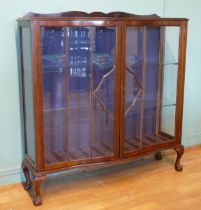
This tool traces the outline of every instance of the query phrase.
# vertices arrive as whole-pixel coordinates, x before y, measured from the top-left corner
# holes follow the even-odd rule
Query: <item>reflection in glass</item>
[[[59,162],[85,159],[89,159],[93,157],[109,156],[113,155],[114,145],[113,146],[114,118],[114,92],[115,70],[115,54],[116,32],[115,28],[109,27],[42,27],[41,31],[42,59],[43,85],[43,102],[44,124],[45,154],[46,164],[51,164]],[[68,66],[66,72],[66,63]],[[66,45],[68,48],[66,52]]]
[[[141,112],[142,90],[142,66],[143,58],[142,54],[143,40],[143,28],[137,27],[128,27],[126,34],[126,70],[125,68],[126,75],[126,79],[125,83],[126,87],[125,98],[125,140],[124,147],[125,151],[129,151],[133,149],[136,149],[140,147],[140,126]]]
[[[62,27],[41,27],[41,36],[42,58],[42,67],[43,89],[43,105],[44,127],[45,158],[47,164],[51,164],[59,162],[67,161],[67,145],[66,141],[67,135],[66,127],[67,129],[66,110],[66,28]]]
[[[93,79],[92,89],[93,91],[92,114],[92,155],[93,157],[113,155],[113,144],[114,135],[113,137],[114,127],[114,92],[115,70],[115,42],[116,44],[115,35],[116,33],[115,28],[103,27],[97,27],[93,32],[93,43],[94,43],[92,56],[93,60],[93,67],[92,71]]]
[[[89,76],[90,70],[90,29],[82,27],[69,27],[68,30],[68,111],[69,135],[69,150],[70,160],[86,159],[90,157],[90,74]]]
[[[114,63],[115,59],[114,55],[115,49],[115,31],[113,28],[99,27],[95,28],[79,27],[70,27],[68,30],[68,63],[69,67],[68,74],[68,92],[69,108],[68,106],[69,114],[69,134],[70,158],[73,160],[112,155],[113,153],[113,143],[114,93],[114,74],[115,68]]]
[[[152,144],[156,144],[156,127],[157,109],[157,105],[158,85],[159,59],[160,37],[160,27],[147,27],[145,32],[146,46],[145,45],[146,52],[145,56],[144,83],[144,105],[143,110],[144,108],[143,119],[143,130],[142,134],[143,138],[142,142],[143,146],[146,146]]]

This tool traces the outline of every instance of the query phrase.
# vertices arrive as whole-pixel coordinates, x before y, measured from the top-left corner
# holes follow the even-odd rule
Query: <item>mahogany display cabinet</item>
[[[181,143],[184,81],[185,71],[185,60],[187,32],[187,18],[161,18],[156,15],[141,16],[120,12],[114,12],[106,14],[98,12],[88,14],[83,12],[67,12],[55,14],[39,14],[31,13],[18,20],[20,35],[22,87],[24,123],[25,156],[22,165],[23,171],[26,178],[25,189],[30,189],[33,182],[35,193],[33,200],[34,205],[40,205],[42,201],[40,187],[46,175],[78,167],[125,162],[147,155],[154,154],[156,159],[162,159],[161,150],[175,149],[177,156],[174,169],[181,172],[182,168],[180,161],[184,149]],[[33,181],[32,183],[29,171],[32,175]]]

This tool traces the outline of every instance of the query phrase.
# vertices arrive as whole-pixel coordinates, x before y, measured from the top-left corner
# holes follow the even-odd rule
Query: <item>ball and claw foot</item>
[[[42,205],[42,199],[41,195],[36,195],[33,200],[33,204],[36,206],[38,206]]]
[[[183,169],[182,165],[180,164],[180,160],[184,152],[184,148],[182,144],[180,147],[175,148],[175,150],[177,154],[177,156],[175,164],[175,170],[179,172],[181,172]]]
[[[162,156],[161,152],[157,152],[155,155],[155,160],[162,160]]]
[[[34,181],[35,195],[33,199],[33,203],[35,206],[39,206],[42,205],[42,201],[41,190],[41,185],[45,178],[46,177],[42,176],[40,177],[36,177],[35,176]]]

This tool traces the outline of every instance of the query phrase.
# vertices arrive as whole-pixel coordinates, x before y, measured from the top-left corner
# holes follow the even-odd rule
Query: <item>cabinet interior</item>
[[[120,122],[120,132],[124,133],[123,153],[127,153],[153,145],[160,144],[174,140],[175,132],[175,117],[178,61],[179,27],[171,26],[124,26],[126,31],[124,43],[120,49],[126,51],[122,57],[125,61],[120,70],[122,77],[121,88],[116,86],[117,62],[117,27],[113,26],[108,27],[104,26],[91,27],[71,26],[73,27],[43,26],[40,31],[43,105],[43,114],[45,162],[47,165],[62,162],[103,157],[114,156],[115,145],[118,141],[114,140],[115,118],[120,117],[115,115],[116,104],[120,102],[120,98],[115,98],[115,91],[119,91],[123,88],[123,110],[120,115],[123,115],[124,120]]]

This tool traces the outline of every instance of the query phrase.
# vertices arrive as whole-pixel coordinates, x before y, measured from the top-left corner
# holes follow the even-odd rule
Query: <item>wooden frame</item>
[[[34,185],[36,194],[33,199],[34,205],[42,205],[42,200],[40,190],[40,186],[46,175],[52,173],[68,170],[79,167],[87,167],[105,164],[116,164],[122,162],[127,162],[152,153],[156,154],[156,159],[162,159],[160,151],[168,149],[174,149],[177,153],[177,158],[175,164],[175,170],[181,171],[180,159],[184,151],[181,141],[183,102],[184,81],[185,73],[185,57],[187,33],[187,19],[181,18],[161,18],[155,15],[145,16],[139,16],[127,13],[118,12],[106,14],[97,12],[89,14],[82,12],[68,12],[49,15],[29,14],[22,18],[18,19],[20,30],[21,56],[21,61],[23,105],[25,138],[25,156],[22,165],[26,179],[25,188],[30,190],[31,186],[31,180],[29,174],[30,170],[33,175]],[[116,62],[115,87],[114,98],[115,102],[114,119],[114,153],[112,156],[92,157],[85,159],[70,161],[68,153],[68,161],[57,163],[50,165],[45,165],[43,109],[42,59],[41,44],[41,27],[53,27],[69,27],[73,26],[82,27],[106,27],[108,26],[116,28]],[[143,86],[144,88],[146,57],[146,27],[152,26],[161,27],[160,34],[160,61],[158,77],[159,77],[159,82],[157,100],[157,114],[156,133],[160,132],[160,126],[158,122],[160,118],[161,106],[160,102],[161,98],[162,71],[163,49],[164,36],[163,27],[168,26],[180,26],[179,58],[176,102],[175,133],[175,138],[171,139],[170,135],[161,133],[163,137],[171,140],[158,144],[158,139],[154,145],[124,153],[124,131],[125,127],[124,123],[125,105],[125,78],[126,56],[126,27],[130,26],[139,27],[144,27],[143,63],[142,67],[143,75]],[[26,116],[26,111],[25,94],[23,57],[22,44],[23,42],[21,28],[26,26],[31,28],[32,66],[34,113],[36,149],[36,163],[33,162],[29,156],[27,149]],[[91,73],[93,76],[92,57],[92,51],[90,51],[90,59]],[[142,125],[143,113],[141,116],[141,136],[142,135],[143,123]],[[143,110],[144,104],[144,100],[142,100],[141,109]],[[142,136],[140,138],[140,147],[142,144]],[[92,40],[90,40],[90,45],[92,49]],[[66,66],[68,66],[68,59],[66,59]],[[66,94],[66,100],[68,101],[68,94]],[[68,91],[68,82],[66,78],[67,88]],[[92,99],[92,95],[90,95],[90,102]],[[65,129],[69,130],[68,125]],[[66,49],[68,45],[66,41]],[[68,58],[67,53],[65,58]],[[89,115],[92,115],[91,110]],[[91,29],[89,30],[93,33]]]
[[[44,165],[45,161],[44,160],[44,139],[43,117],[42,106],[43,102],[42,83],[42,73],[41,54],[40,27],[52,27],[56,26],[56,27],[60,26],[65,27],[75,26],[79,25],[81,27],[90,27],[97,26],[95,27],[104,26],[109,26],[116,27],[117,32],[116,39],[117,37],[116,44],[116,70],[115,99],[119,98],[119,94],[118,90],[120,79],[120,72],[119,74],[120,69],[119,65],[120,57],[119,53],[120,51],[119,47],[121,46],[120,42],[121,42],[119,34],[120,34],[120,22],[108,21],[96,21],[94,22],[90,21],[86,21],[78,23],[77,21],[68,21],[62,22],[56,23],[58,22],[39,21],[41,22],[34,22],[34,29],[36,32],[34,43],[37,43],[34,54],[37,58],[36,63],[36,67],[37,71],[35,75],[37,85],[35,89],[35,94],[38,98],[34,101],[38,101],[38,105],[34,105],[39,109],[35,111],[35,116],[37,116],[39,120],[35,120],[38,126],[38,130],[35,132],[38,133],[38,137],[36,137],[36,148],[40,148],[39,150],[37,149],[37,157],[38,157],[37,161],[38,167],[37,165],[38,171],[51,170],[63,167],[76,165],[90,163],[105,161],[114,160],[117,158],[118,150],[118,143],[119,117],[118,118],[119,110],[119,104],[115,102],[115,115],[114,140],[115,149],[114,152],[114,156],[106,157],[96,158],[84,160],[65,162],[47,166]],[[34,56],[33,58],[34,61]]]

